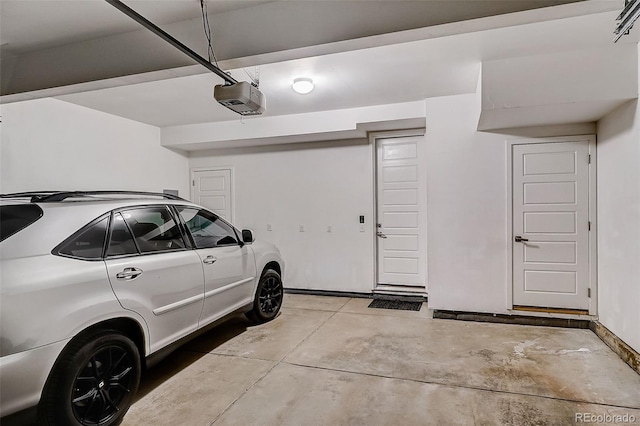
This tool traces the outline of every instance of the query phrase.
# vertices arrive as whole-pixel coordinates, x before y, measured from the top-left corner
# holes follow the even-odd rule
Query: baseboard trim
[[[543,317],[519,315],[513,315],[457,311],[434,310],[433,318],[442,319],[450,319],[454,320],[483,322],[509,324],[528,325],[568,328],[588,329],[590,325],[590,320],[585,320],[558,318]]]
[[[306,289],[288,288],[284,288],[285,294],[300,294],[307,295],[326,296],[341,297],[364,298],[371,299],[375,296],[371,293],[347,292],[340,291],[318,290]]]
[[[611,349],[627,364],[637,373],[640,374],[640,354],[632,348],[607,328],[598,321],[591,321],[589,328]]]
[[[344,292],[340,291],[316,290],[308,289],[284,288],[285,294],[298,294],[322,296],[345,297],[360,298],[373,299],[392,300],[414,302],[418,301],[421,302],[425,302],[429,300],[426,296],[410,295],[387,294],[375,293]]]

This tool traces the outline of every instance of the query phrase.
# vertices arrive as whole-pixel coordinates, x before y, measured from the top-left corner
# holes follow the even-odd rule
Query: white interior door
[[[589,193],[589,142],[544,143],[513,145],[513,195],[513,305],[586,310],[589,306]]]
[[[424,136],[412,136],[410,137],[386,138],[376,139],[377,165],[377,253],[378,284],[390,285],[426,287],[426,180],[423,169],[424,163],[421,158],[424,152]]]
[[[232,212],[232,205],[231,198],[232,194],[231,185],[231,169],[219,169],[217,170],[194,171],[192,184],[194,193],[192,198],[195,203],[207,208],[226,220],[233,221]]]

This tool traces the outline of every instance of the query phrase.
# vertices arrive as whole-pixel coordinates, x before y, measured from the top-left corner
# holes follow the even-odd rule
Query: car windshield
[[[0,241],[3,241],[13,235],[24,229],[38,220],[43,214],[42,208],[34,204],[25,204],[23,205],[4,205],[0,206]]]

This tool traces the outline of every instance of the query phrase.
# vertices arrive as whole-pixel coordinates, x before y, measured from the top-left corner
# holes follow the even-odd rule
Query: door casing
[[[506,170],[507,196],[507,290],[507,298],[506,302],[508,310],[513,310],[513,247],[514,243],[513,226],[513,145],[570,142],[587,142],[589,146],[590,163],[589,172],[589,219],[591,226],[588,237],[589,243],[589,287],[591,291],[590,297],[589,316],[597,316],[597,226],[596,171],[597,167],[596,144],[596,135],[586,135],[582,136],[570,136],[543,138],[506,140],[506,156],[507,166]]]
[[[392,131],[385,131],[369,133],[369,141],[372,165],[372,176],[371,174],[372,184],[373,201],[372,208],[372,232],[371,239],[374,259],[373,264],[373,274],[372,291],[374,291],[378,284],[378,241],[376,224],[379,223],[378,218],[377,173],[377,139],[396,138],[418,136],[424,136],[426,128],[418,128],[416,129],[411,129]],[[428,292],[428,280],[427,249],[425,249],[425,292]],[[423,217],[426,222],[427,219],[427,211],[425,211]],[[425,180],[425,192],[426,190],[426,178]]]

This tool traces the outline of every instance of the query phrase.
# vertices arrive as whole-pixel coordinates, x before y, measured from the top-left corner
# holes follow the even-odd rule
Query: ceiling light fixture
[[[294,91],[300,94],[306,94],[310,92],[314,89],[314,84],[312,78],[298,78],[294,79],[292,86]]]

